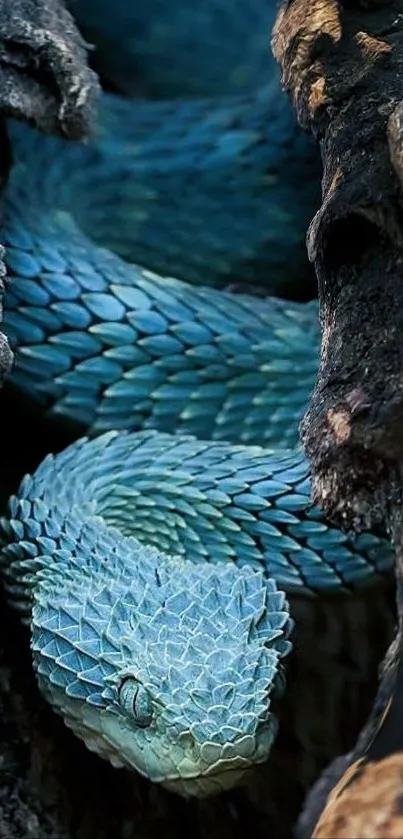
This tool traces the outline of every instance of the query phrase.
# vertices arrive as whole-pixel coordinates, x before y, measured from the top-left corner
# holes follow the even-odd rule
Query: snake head
[[[34,603],[32,622],[32,645],[35,669],[42,692],[69,725],[89,746],[116,766],[130,767],[181,795],[208,796],[239,783],[248,768],[267,759],[278,727],[271,706],[272,691],[282,686],[283,658],[291,648],[288,638],[292,626],[285,597],[261,571],[228,563],[195,565],[179,557],[167,557],[129,537],[119,543],[125,558],[120,562],[118,548],[106,560],[87,567],[87,574],[63,571],[58,584],[56,570],[41,586]]]

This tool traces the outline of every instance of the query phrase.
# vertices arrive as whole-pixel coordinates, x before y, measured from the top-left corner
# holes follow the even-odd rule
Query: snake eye
[[[133,717],[136,724],[139,728],[145,728],[150,725],[153,713],[152,701],[149,692],[135,679],[129,676],[121,683],[118,693],[119,703],[126,713]]]

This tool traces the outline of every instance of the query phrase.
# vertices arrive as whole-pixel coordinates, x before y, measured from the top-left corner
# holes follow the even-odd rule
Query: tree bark
[[[280,11],[273,33],[273,52],[281,65],[283,85],[291,97],[301,125],[311,130],[320,145],[323,163],[323,204],[311,223],[307,239],[309,258],[314,262],[318,280],[323,335],[320,368],[311,401],[301,425],[302,442],[312,465],[314,498],[341,526],[361,528],[383,520],[398,489],[396,463],[403,455],[403,294],[402,229],[403,127],[403,3],[399,0],[344,0],[292,0]]]
[[[99,87],[96,75],[87,65],[88,48],[78,31],[70,14],[59,0],[0,0],[0,113],[6,116],[24,119],[43,131],[57,133],[68,138],[79,139],[88,134]]]

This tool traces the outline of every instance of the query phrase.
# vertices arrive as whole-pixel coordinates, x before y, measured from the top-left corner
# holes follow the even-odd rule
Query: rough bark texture
[[[41,130],[60,134],[69,138],[81,138],[87,134],[98,90],[97,76],[87,66],[87,46],[78,32],[71,16],[60,0],[0,0],[0,113],[29,121]]]
[[[323,333],[321,362],[315,390],[301,427],[303,445],[312,463],[314,499],[342,524],[358,527],[383,518],[390,505],[397,484],[395,462],[402,456],[403,386],[403,349],[402,172],[403,24],[403,4],[400,0],[337,3],[333,0],[293,0],[280,11],[273,34],[273,50],[282,67],[282,82],[292,98],[300,123],[311,130],[320,144],[324,166],[322,206],[310,225],[307,247],[318,277]]]
[[[403,388],[403,89],[403,4],[397,0],[292,0],[280,11],[273,35],[273,50],[282,67],[283,83],[291,97],[301,124],[310,129],[320,144],[323,162],[323,204],[310,225],[307,241],[309,255],[315,266],[318,279],[323,333],[320,369],[312,398],[301,426],[301,437],[313,469],[313,498],[342,525],[361,528],[377,521],[389,521],[396,540],[399,632],[389,652],[374,709],[353,750],[332,764],[312,790],[298,824],[297,837],[393,837],[402,836],[403,704],[403,655],[402,651],[403,589],[401,519]]]

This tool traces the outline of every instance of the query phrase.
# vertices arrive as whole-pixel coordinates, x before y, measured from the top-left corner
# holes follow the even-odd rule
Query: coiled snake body
[[[224,279],[244,273],[249,281],[286,263],[278,231],[289,238],[279,185],[272,193],[268,162],[275,146],[277,166],[285,153],[278,141],[279,121],[263,131],[272,111],[287,120],[270,84],[257,94],[244,94],[219,102],[135,103],[105,95],[96,135],[88,145],[70,145],[11,123],[14,163],[6,195],[3,237],[11,282],[7,293],[5,327],[17,355],[11,382],[42,404],[45,412],[73,421],[91,433],[61,454],[48,457],[33,476],[25,478],[2,523],[2,567],[9,596],[31,626],[33,659],[41,691],[88,746],[117,765],[127,765],[183,794],[205,795],[233,785],[250,765],[267,759],[277,729],[270,698],[283,688],[283,660],[290,649],[291,620],[284,591],[307,595],[346,591],[390,569],[393,559],[387,541],[371,533],[355,537],[332,528],[309,502],[309,469],[297,447],[297,424],[314,381],[319,343],[316,305],[233,294],[197,283],[224,285]],[[194,284],[153,273],[148,268],[187,276]],[[297,154],[298,139],[286,155]],[[290,210],[290,231],[297,214]]]

